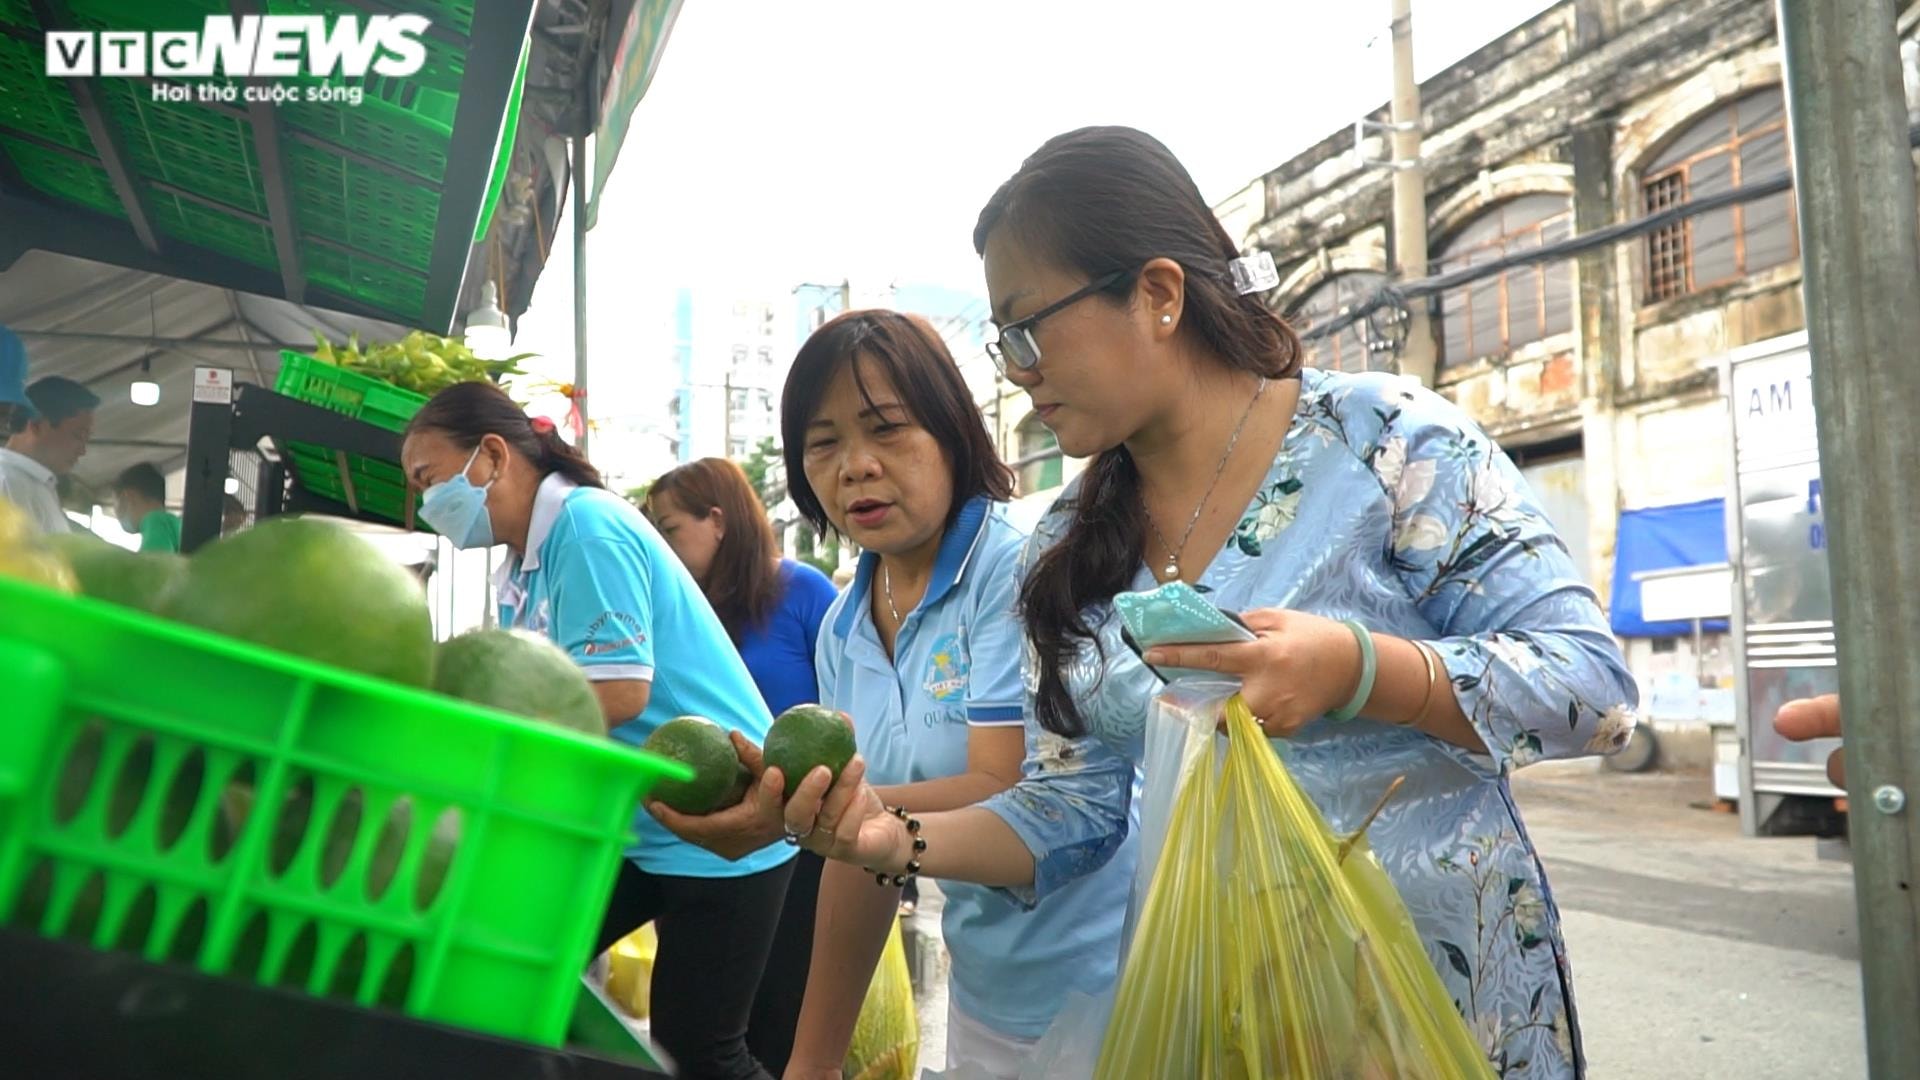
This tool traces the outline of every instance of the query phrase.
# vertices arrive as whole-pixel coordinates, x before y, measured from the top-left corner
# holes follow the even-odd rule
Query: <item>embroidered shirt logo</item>
[[[970,672],[970,660],[963,637],[957,633],[949,633],[936,640],[929,661],[924,689],[933,700],[945,702],[961,699],[964,695]]]
[[[646,632],[635,617],[623,612],[605,612],[593,621],[587,630],[581,652],[588,657],[612,654],[636,648],[647,641]]]

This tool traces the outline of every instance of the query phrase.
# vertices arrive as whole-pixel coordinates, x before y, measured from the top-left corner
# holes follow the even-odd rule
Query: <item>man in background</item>
[[[141,536],[140,552],[177,552],[181,549],[182,520],[165,509],[165,479],[156,467],[148,463],[139,463],[128,468],[120,475],[115,485],[116,515],[122,529],[129,533],[137,533]]]
[[[83,385],[61,376],[42,378],[27,388],[25,405],[15,404],[10,413],[11,436],[5,448],[0,448],[0,496],[20,507],[45,533],[72,532],[72,524],[61,509],[59,481],[70,474],[86,451],[100,399]]]

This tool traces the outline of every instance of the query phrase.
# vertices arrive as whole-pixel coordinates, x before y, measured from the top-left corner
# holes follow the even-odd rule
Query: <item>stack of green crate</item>
[[[337,451],[309,443],[293,441],[286,444],[291,466],[303,489],[397,523],[427,529],[415,515],[409,523],[409,511],[416,502],[397,463]],[[281,354],[281,368],[274,388],[280,394],[329,409],[392,432],[400,432],[428,399],[420,395],[290,350]]]
[[[417,324],[425,306],[446,164],[475,13],[474,0],[417,0],[403,6],[432,20],[432,31],[419,38],[427,56],[421,71],[405,78],[300,76],[273,81],[297,90],[298,99],[275,106],[287,189],[304,276],[315,286]],[[238,85],[225,77],[168,77],[166,81],[195,90],[190,102],[155,101],[154,88],[145,78],[101,78],[91,82],[160,236],[274,271],[279,265],[253,133],[244,100],[200,102],[197,87]],[[27,0],[0,0],[0,148],[26,183],[41,193],[114,217],[126,216],[64,80],[47,78],[38,20]],[[66,0],[71,26],[90,31],[200,31],[207,16],[232,16],[227,0]],[[367,18],[381,9],[345,0],[264,0],[263,14]],[[309,86],[359,89],[362,102],[304,100]],[[513,101],[498,154],[510,154],[517,104]],[[490,193],[475,235],[484,234],[495,199]]]

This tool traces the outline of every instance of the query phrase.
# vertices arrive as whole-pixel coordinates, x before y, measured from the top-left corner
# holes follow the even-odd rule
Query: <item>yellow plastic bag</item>
[[[1172,798],[1160,857],[1140,911],[1095,1072],[1101,1080],[1180,1076],[1206,1080],[1464,1080],[1492,1076],[1487,1060],[1438,979],[1400,897],[1360,835],[1337,839],[1286,769],[1237,693],[1224,703],[1228,735],[1221,751],[1210,720],[1187,736],[1184,775]]]
[[[911,1080],[915,1075],[918,1038],[916,1009],[901,931],[897,919],[892,927],[867,992],[843,1068],[844,1080]],[[609,951],[605,989],[609,997],[637,1020],[649,1016],[651,975],[658,943],[653,924],[647,923],[619,941]]]
[[[649,922],[620,940],[609,950],[607,974],[604,988],[608,996],[635,1019],[648,1019],[650,1007],[650,985],[653,964],[657,950],[657,938],[653,924]]]
[[[915,1077],[918,1037],[916,1008],[899,920],[895,920],[870,983],[842,1071],[843,1080],[911,1080]]]

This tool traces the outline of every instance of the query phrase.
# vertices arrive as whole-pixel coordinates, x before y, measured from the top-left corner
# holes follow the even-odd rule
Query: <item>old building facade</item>
[[[1729,464],[1729,416],[1717,379],[1717,360],[1734,348],[1804,328],[1793,192],[1726,207],[1581,255],[1510,269],[1442,294],[1430,304],[1438,358],[1435,386],[1479,421],[1522,465],[1597,591],[1608,600],[1621,512],[1722,497]],[[1491,261],[1784,173],[1790,164],[1773,0],[1564,0],[1480,49],[1421,87],[1431,273],[1438,274]],[[1271,250],[1284,279],[1267,299],[1302,330],[1326,322],[1389,281],[1392,177],[1385,144],[1347,128],[1279,166],[1215,209],[1248,250]],[[1394,366],[1378,326],[1364,321],[1314,342],[1313,364],[1351,370]],[[1641,675],[1694,668],[1690,640],[1630,642]],[[1909,3],[1898,18],[1910,65],[1920,3]],[[1705,665],[1730,675],[1724,656]]]

